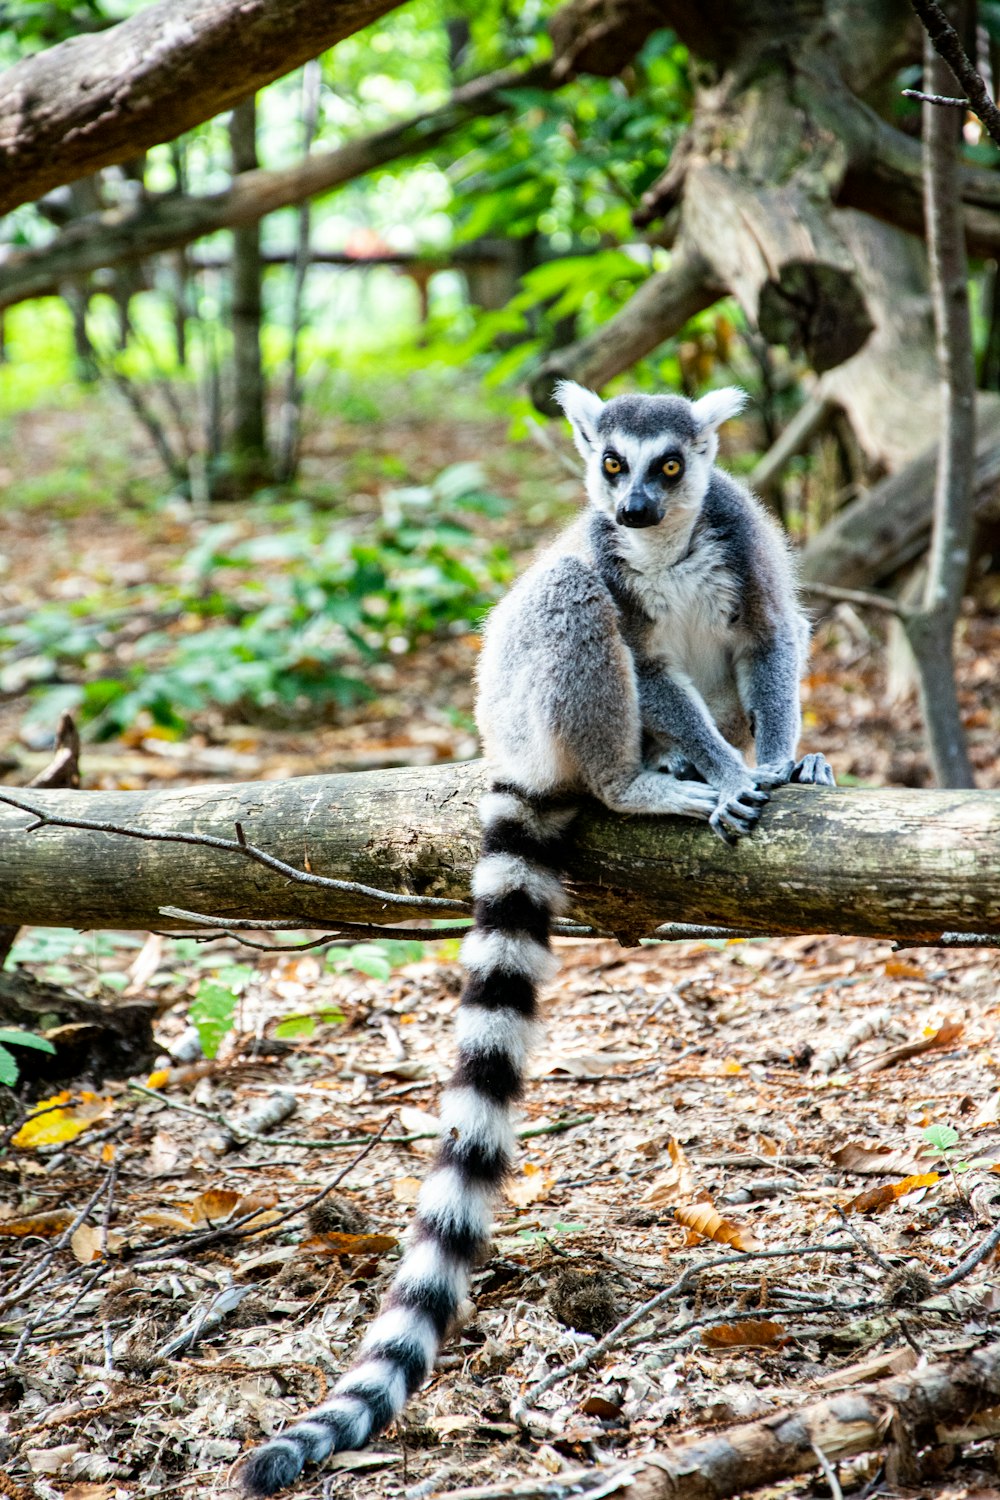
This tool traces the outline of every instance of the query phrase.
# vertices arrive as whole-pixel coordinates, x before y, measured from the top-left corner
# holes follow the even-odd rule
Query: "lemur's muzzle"
[[[651,495],[644,489],[637,487],[630,491],[616,510],[616,520],[618,524],[633,528],[646,528],[659,524],[663,517],[664,507],[660,497]]]

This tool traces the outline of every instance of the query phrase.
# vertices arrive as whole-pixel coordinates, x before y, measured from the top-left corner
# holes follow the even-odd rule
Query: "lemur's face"
[[[572,424],[576,445],[587,462],[586,485],[590,501],[622,527],[637,529],[685,524],[701,508],[718,447],[716,426],[741,407],[744,393],[732,389],[711,393],[696,403],[674,396],[626,395],[603,404],[595,394],[566,381],[559,387],[558,396]]]

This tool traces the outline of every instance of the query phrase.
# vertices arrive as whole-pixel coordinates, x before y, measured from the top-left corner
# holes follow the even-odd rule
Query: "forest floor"
[[[642,946],[558,941],[562,970],[545,997],[545,1031],[521,1114],[524,1147],[464,1324],[403,1420],[362,1455],[342,1455],[299,1485],[303,1499],[364,1489],[371,1500],[412,1500],[480,1485],[532,1497],[582,1465],[611,1468],[681,1437],[794,1408],[998,1336],[1000,1301],[995,1253],[944,1290],[934,1287],[989,1235],[1000,1197],[1000,955],[824,937]],[[0,1495],[41,1500],[225,1494],[241,1453],[322,1398],[350,1357],[393,1267],[434,1142],[436,1098],[449,1069],[460,974],[452,941],[405,949],[257,953],[229,942],[30,930],[13,950],[18,971],[89,997],[149,1001],[156,1015],[152,1067],[129,1079],[81,1076],[61,1094],[37,1081],[8,1119],[0,1155]],[[85,787],[135,787],[444,760],[476,753],[469,721],[475,642],[466,632],[382,663],[377,700],[304,730],[202,714],[183,738],[165,739],[148,726],[82,750]],[[91,506],[46,492],[28,509],[0,510],[0,617],[47,599],[82,597],[112,577],[155,580],[192,546],[205,522],[120,503]],[[842,781],[928,784],[914,693],[890,696],[883,628],[841,607],[819,624],[806,693],[808,746],[826,748]],[[322,461],[349,470],[353,454],[403,450],[410,484],[457,460],[483,460],[493,488],[518,504],[494,525],[516,555],[571,505],[573,486],[551,453],[509,449],[499,421],[453,423],[431,415],[366,431],[344,424]],[[927,1448],[907,1487],[881,1451],[836,1466],[842,1493],[978,1500],[1000,1495],[997,1447]],[[1000,787],[996,663],[1000,656],[1000,589],[984,578],[961,631],[958,674],[979,784]],[[97,472],[111,443],[93,410],[11,421],[10,488],[68,444]],[[22,786],[49,758],[37,731],[21,732],[29,697],[11,689],[0,703],[0,776]],[[771,1496],[835,1494],[819,1472],[756,1491]],[[353,491],[357,510],[382,482],[370,466]],[[222,513],[243,529],[265,524],[232,506]],[[642,1315],[686,1270],[700,1273]],[[49,1110],[25,1127],[28,1098]],[[202,1052],[220,1014],[215,1059]],[[596,1341],[636,1313],[605,1350]]]

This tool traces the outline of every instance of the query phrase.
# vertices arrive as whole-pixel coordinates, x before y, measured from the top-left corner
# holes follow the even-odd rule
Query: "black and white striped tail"
[[[471,1268],[489,1240],[493,1201],[510,1166],[514,1145],[510,1108],[520,1093],[537,1012],[537,991],[557,967],[549,946],[550,923],[564,908],[564,893],[558,872],[563,868],[566,834],[574,809],[547,806],[498,783],[482,801],[483,844],[473,881],[475,922],[461,949],[467,977],[457,1018],[459,1064],[441,1100],[442,1143],[434,1170],[421,1188],[412,1238],[380,1312],[363,1341],[357,1363],[340,1379],[327,1403],[253,1453],[242,1468],[241,1482],[250,1495],[268,1496],[294,1481],[308,1461],[318,1462],[334,1451],[359,1448],[386,1427],[430,1374],[440,1346],[466,1292]]]

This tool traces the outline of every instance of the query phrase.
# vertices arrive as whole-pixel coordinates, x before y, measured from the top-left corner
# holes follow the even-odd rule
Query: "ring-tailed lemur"
[[[533,564],[488,618],[480,661],[477,718],[494,781],[480,808],[484,842],[473,880],[474,924],[461,949],[467,976],[457,1017],[459,1064],[441,1102],[442,1142],[437,1164],[421,1190],[412,1240],[357,1361],[324,1405],[249,1456],[241,1482],[254,1495],[269,1495],[295,1480],[306,1462],[362,1445],[399,1414],[408,1396],[424,1382],[467,1289],[470,1271],[489,1241],[492,1202],[513,1160],[511,1106],[519,1095],[536,1016],[537,992],[556,966],[548,944],[551,920],[565,909],[562,881],[575,797],[588,792],[613,810],[636,814],[669,813],[706,819],[727,842],[751,831],[772,788],[790,780],[833,784],[823,756],[793,760],[800,725],[799,682],[809,629],[797,605],[792,565],[781,535],[754,499],[715,465],[718,426],[742,407],[743,393],[727,388],[694,401],[664,396],[622,396],[603,404],[595,394],[564,381],[558,395],[585,463],[589,511]],[[738,751],[754,743],[758,764],[751,770]]]

